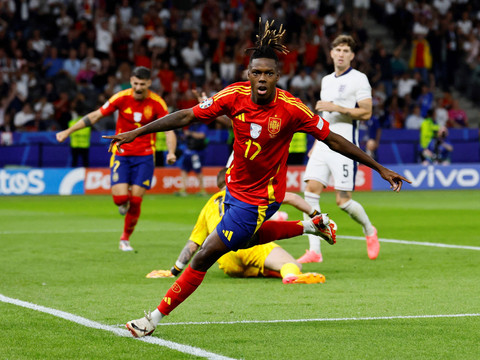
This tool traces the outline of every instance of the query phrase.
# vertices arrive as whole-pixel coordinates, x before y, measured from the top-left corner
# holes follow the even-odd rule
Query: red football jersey
[[[135,100],[133,96],[133,89],[130,88],[119,92],[112,96],[100,109],[101,113],[105,116],[109,115],[118,110],[118,118],[116,126],[116,134],[133,130],[149,123],[168,114],[167,106],[164,100],[156,93],[149,91],[147,96],[143,101]],[[155,148],[155,143],[156,137],[154,133],[137,137],[133,142],[121,145],[121,149],[125,150],[121,153],[117,153],[118,156],[141,156],[154,154]]]
[[[312,135],[319,140],[323,140],[330,132],[328,123],[310,110],[306,105],[286,91],[277,89],[274,100],[266,105],[257,105],[251,101],[251,87],[249,82],[242,82],[233,84],[193,108],[196,118],[207,123],[221,115],[226,115],[232,119],[235,141],[233,146],[234,154],[234,160],[226,176],[228,189],[235,198],[253,205],[267,205],[275,201],[282,202],[284,197],[286,186],[287,159],[291,140],[295,132],[304,132]]]

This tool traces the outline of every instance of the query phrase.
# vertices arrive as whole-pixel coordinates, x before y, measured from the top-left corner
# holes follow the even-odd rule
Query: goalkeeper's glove
[[[179,262],[181,261],[176,261],[175,265],[171,268],[171,271],[172,275],[177,276],[182,272],[186,265],[186,264]]]

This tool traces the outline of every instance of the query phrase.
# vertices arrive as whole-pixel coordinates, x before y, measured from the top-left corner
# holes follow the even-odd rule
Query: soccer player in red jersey
[[[133,251],[129,241],[140,215],[142,201],[146,190],[150,189],[154,170],[155,134],[151,134],[137,137],[135,141],[119,149],[114,149],[110,162],[111,178],[111,190],[114,202],[119,208],[120,214],[125,216],[123,233],[120,238],[120,251]],[[102,118],[118,111],[118,118],[116,126],[116,134],[136,129],[168,114],[166,103],[159,95],[149,90],[151,83],[151,73],[149,69],[144,67],[138,67],[133,70],[130,80],[131,88],[121,91],[112,96],[101,108],[89,113],[71,127],[56,134],[58,142],[64,142],[70,134],[82,128],[95,124]],[[176,160],[175,152],[176,146],[176,137],[173,131],[166,131],[166,140],[168,149],[167,162],[172,165]]]
[[[163,317],[167,315],[196,290],[203,280],[207,270],[225,253],[257,245],[259,237],[255,235],[259,228],[268,224],[264,223],[279,207],[285,195],[288,148],[294,132],[305,132],[324,142],[332,149],[372,168],[391,184],[393,191],[400,191],[403,181],[410,182],[400,175],[382,166],[349,141],[329,130],[329,124],[311,111],[299,100],[276,86],[279,76],[279,63],[276,51],[287,51],[280,41],[284,34],[281,26],[278,32],[267,22],[263,31],[257,37],[257,42],[251,56],[248,71],[248,82],[232,84],[212,97],[190,109],[179,110],[145,126],[126,133],[104,137],[112,139],[111,148],[131,142],[138,136],[183,127],[196,121],[209,122],[221,115],[227,115],[232,121],[235,136],[234,149],[234,159],[226,175],[227,188],[224,203],[225,213],[215,230],[211,233],[182,274],[167,292],[158,307],[141,319],[129,321],[126,326],[135,337],[150,335]],[[291,221],[275,222],[270,239],[299,235],[303,233],[315,233],[333,244],[335,233],[332,226],[322,220],[323,214],[306,221]],[[322,226],[329,232],[321,231]]]

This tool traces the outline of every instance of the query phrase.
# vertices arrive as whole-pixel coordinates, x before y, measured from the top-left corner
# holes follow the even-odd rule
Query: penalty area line
[[[352,321],[361,321],[384,320],[409,319],[447,318],[472,317],[480,317],[480,313],[473,313],[469,314],[450,314],[428,315],[417,315],[395,316],[366,317],[332,318],[323,318],[301,319],[264,320],[251,320],[229,321],[205,322],[188,322],[166,323],[159,323],[158,326],[190,325],[221,325],[244,324],[261,324],[284,323],[316,322],[329,322]]]
[[[164,347],[187,354],[213,360],[236,360],[234,359],[217,354],[195,347],[170,341],[155,337],[134,338],[128,330],[112,326],[99,323],[89,319],[56,309],[46,307],[32,303],[4,296],[5,295],[0,294],[0,301],[18,306],[45,313],[76,323],[80,325],[95,329],[107,331],[113,333],[118,336],[124,337],[128,337],[132,339]]]
[[[473,250],[480,251],[480,247],[475,246],[457,245],[441,243],[423,242],[411,241],[395,239],[390,239],[378,238],[379,242],[392,243],[411,245],[426,246],[444,248],[451,248],[458,249]],[[365,241],[365,237],[353,236],[348,236],[338,235],[337,238],[353,240],[358,240]]]

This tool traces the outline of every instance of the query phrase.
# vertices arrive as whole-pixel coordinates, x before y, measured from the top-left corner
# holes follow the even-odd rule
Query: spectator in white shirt
[[[416,105],[415,105],[411,114],[407,116],[405,123],[405,128],[408,129],[420,129],[422,123],[424,119],[421,115],[421,113],[420,106]]]
[[[407,95],[411,94],[413,88],[417,83],[417,81],[412,77],[411,77],[409,72],[404,72],[401,77],[398,81],[397,85],[398,93],[398,97],[403,98]]]
[[[111,52],[111,48],[113,40],[113,36],[109,29],[109,22],[105,19],[101,19],[96,25],[96,39],[95,43],[96,49],[98,56],[102,57],[110,57]]]
[[[188,67],[194,74],[194,76],[201,76],[205,73],[201,67],[201,63],[203,60],[203,56],[199,48],[198,43],[192,39],[188,41],[188,45],[181,50],[181,55],[184,62]]]
[[[34,124],[35,118],[35,114],[30,103],[26,102],[23,106],[22,110],[16,113],[14,117],[14,125],[17,131],[27,130],[26,127],[29,126],[33,126]]]

